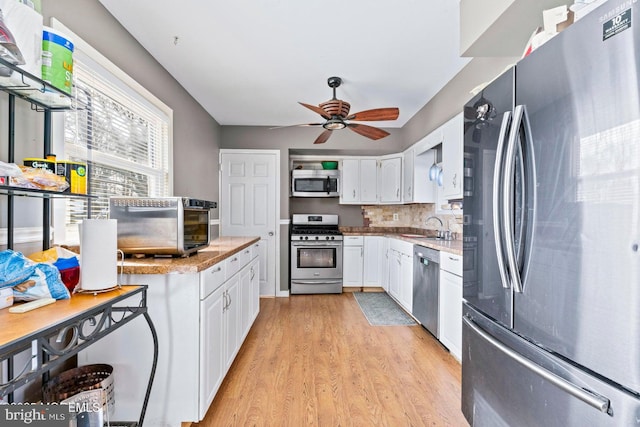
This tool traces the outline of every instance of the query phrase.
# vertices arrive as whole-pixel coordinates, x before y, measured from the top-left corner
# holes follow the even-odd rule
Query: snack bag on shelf
[[[10,250],[0,251],[0,288],[4,288],[9,287],[13,288],[13,293],[15,301],[29,301],[44,298],[66,299],[70,298],[70,294],[67,288],[62,281],[58,269],[54,266],[47,263],[36,263],[26,257],[21,253]]]
[[[69,186],[64,177],[59,176],[45,169],[39,168],[35,168],[24,166],[20,166],[23,175],[12,177],[11,180],[11,185],[17,187],[38,189],[61,192],[67,189]]]

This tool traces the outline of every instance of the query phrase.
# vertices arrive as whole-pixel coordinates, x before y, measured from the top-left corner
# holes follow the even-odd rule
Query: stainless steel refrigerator
[[[610,0],[523,59],[484,89],[465,106],[465,168],[473,173],[465,174],[464,235],[477,241],[477,255],[471,264],[465,258],[464,285],[462,383],[462,411],[473,426],[639,426],[640,422],[640,48],[640,4],[635,0]]]

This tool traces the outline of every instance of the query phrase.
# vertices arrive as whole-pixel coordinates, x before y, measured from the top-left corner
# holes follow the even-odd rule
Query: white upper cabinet
[[[402,199],[403,203],[409,203],[413,202],[415,189],[414,176],[413,178],[414,170],[414,163],[415,153],[413,147],[405,151],[403,154],[402,170],[403,174],[403,184]]]
[[[341,165],[340,178],[341,182],[340,203],[344,204],[355,203],[359,203],[360,197],[359,159],[343,159]]]
[[[402,162],[402,155],[394,155],[389,157],[383,157],[380,161],[379,188],[380,186],[380,203],[401,203]]]
[[[442,168],[443,172],[442,189],[442,195],[449,200],[463,198],[463,121],[462,112],[447,122],[443,127],[442,158]]]
[[[341,185],[340,204],[373,204],[377,203],[377,160],[373,158],[365,159],[343,159],[341,170]]]
[[[377,203],[378,196],[377,193],[377,159],[360,159],[360,182],[361,196],[360,201],[363,203]]]
[[[435,160],[435,149],[429,149],[422,152],[418,152],[419,142],[403,153],[403,164],[402,168],[403,174],[403,203],[434,203],[436,200],[436,182],[429,180],[429,170]]]

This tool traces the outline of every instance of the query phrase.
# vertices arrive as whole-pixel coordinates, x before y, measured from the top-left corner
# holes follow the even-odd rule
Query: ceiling
[[[210,114],[220,125],[282,126],[323,121],[317,114],[299,105],[298,101],[316,105],[332,98],[332,91],[327,84],[328,77],[339,76],[344,81],[337,91],[337,97],[350,103],[352,112],[384,107],[400,107],[400,117],[395,121],[369,123],[381,127],[403,127],[469,60],[459,57],[459,2],[455,0],[405,0],[398,2],[383,0],[316,1],[294,0],[184,0],[179,2],[163,0],[99,0],[110,12],[150,53]]]

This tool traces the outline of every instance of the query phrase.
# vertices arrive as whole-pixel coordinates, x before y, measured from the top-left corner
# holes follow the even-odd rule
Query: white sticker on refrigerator
[[[603,25],[603,41],[604,41],[614,36],[631,27],[631,9],[628,9],[623,12],[604,22]]]

